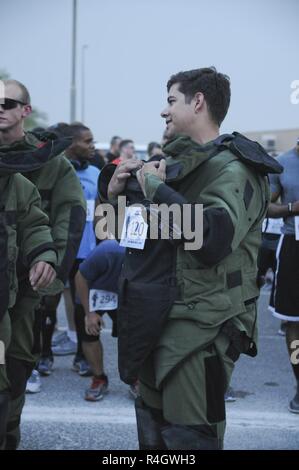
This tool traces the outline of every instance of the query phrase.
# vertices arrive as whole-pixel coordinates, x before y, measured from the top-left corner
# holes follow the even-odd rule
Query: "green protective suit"
[[[42,295],[52,296],[62,291],[78,249],[85,224],[86,214],[86,204],[81,186],[73,167],[63,153],[64,149],[72,142],[68,139],[58,139],[52,134],[45,134],[38,137],[31,133],[27,133],[24,139],[8,147],[0,147],[0,153],[4,154],[8,162],[12,157],[25,177],[32,182],[39,191],[42,201],[42,208],[49,218],[52,237],[57,254],[57,278],[48,288],[40,289],[37,293],[33,291],[27,281],[28,273],[27,268],[22,259],[22,249],[18,261],[18,269],[19,291],[14,305],[9,312],[11,320],[11,339],[7,354],[7,369],[12,391],[12,399],[8,426],[7,441],[7,448],[16,448],[20,439],[19,425],[21,413],[25,399],[25,389],[27,380],[36,362],[37,358],[33,332],[37,319],[35,312]]]
[[[36,188],[26,178],[19,174],[13,174],[14,170],[3,165],[0,158],[0,197],[1,201],[0,222],[1,239],[0,250],[0,334],[1,347],[4,343],[6,353],[11,341],[11,323],[8,309],[13,307],[18,290],[18,282],[16,268],[18,254],[21,253],[22,264],[28,269],[38,261],[50,262],[54,267],[57,262],[57,257],[46,215],[41,209],[40,197]],[[7,376],[7,357],[0,357],[0,447],[4,445],[5,426],[8,406],[11,390],[11,386]]]
[[[187,251],[182,243],[178,247],[177,253],[176,274],[180,295],[170,311],[167,322],[156,347],[140,375],[143,399],[150,406],[163,409],[164,418],[171,423],[182,425],[214,425],[217,438],[222,442],[225,425],[223,395],[229,383],[235,361],[226,354],[231,340],[220,331],[222,326],[229,318],[237,328],[252,340],[251,347],[255,350],[256,334],[256,312],[255,299],[260,295],[256,283],[257,268],[256,264],[258,248],[261,240],[261,225],[269,203],[269,190],[267,178],[245,164],[229,150],[224,150],[211,158],[215,149],[211,143],[201,146],[183,137],[172,142],[164,148],[168,155],[167,166],[180,162],[183,167],[175,182],[178,186],[179,198],[175,191],[165,185],[153,175],[146,175],[145,182],[147,198],[156,203],[182,203],[187,202],[203,204],[204,213],[203,226],[203,247],[199,250]]]
[[[120,360],[120,370],[125,378],[142,357],[140,351],[143,346],[145,328],[158,338],[153,340],[150,355],[144,347],[145,360],[138,372],[142,402],[137,404],[136,409],[139,439],[142,448],[160,448],[179,449],[222,448],[225,425],[224,393],[229,383],[235,362],[242,351],[254,357],[256,353],[256,302],[259,292],[256,282],[258,249],[261,241],[261,227],[270,199],[267,173],[281,172],[281,167],[258,146],[239,135],[201,145],[182,135],[168,143],[163,149],[167,156],[166,183],[153,174],[145,173],[146,201],[160,205],[191,207],[191,227],[198,237],[202,230],[202,247],[186,249],[187,231],[183,224],[181,239],[176,241],[172,232],[171,243],[176,246],[175,281],[167,285],[176,287],[177,294],[162,328],[155,332],[151,325],[158,315],[150,309],[158,294],[162,301],[167,300],[167,286],[157,267],[164,254],[155,249],[155,241],[146,241],[144,251],[127,249],[122,277],[119,312],[120,334],[119,343],[122,348],[122,356],[126,350],[132,360]],[[106,200],[108,184],[114,169],[102,169],[102,200]],[[196,225],[195,210],[196,204],[203,204],[202,224]],[[235,153],[228,144],[231,139],[235,143]],[[125,195],[133,194],[134,184],[128,194],[129,180]],[[144,266],[151,267],[152,272],[145,272]],[[138,202],[135,188],[135,199],[128,202]],[[145,203],[141,194],[139,201]]]

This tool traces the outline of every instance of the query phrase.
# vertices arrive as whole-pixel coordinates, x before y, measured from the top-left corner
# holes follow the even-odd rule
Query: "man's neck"
[[[199,129],[198,127],[194,129],[194,130],[190,132],[189,137],[196,142],[202,145],[216,139],[219,135],[219,129],[216,125],[214,126],[209,125],[207,126],[201,126]]]
[[[80,165],[84,162],[89,161],[86,159],[82,159],[75,155],[73,155],[70,153],[66,152],[66,155],[69,160],[74,161],[80,164]]]
[[[80,161],[78,157],[75,155],[74,155],[70,152],[68,152],[68,148],[65,153],[68,159],[74,161],[78,161],[78,162]]]
[[[9,145],[15,142],[23,139],[25,134],[23,128],[19,129],[11,128],[11,129],[0,131],[0,145]]]

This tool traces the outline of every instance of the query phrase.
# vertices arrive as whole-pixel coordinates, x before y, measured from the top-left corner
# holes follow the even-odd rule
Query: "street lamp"
[[[73,0],[73,11],[72,34],[72,66],[71,81],[70,112],[70,122],[74,122],[76,118],[76,47],[77,13],[77,0]]]
[[[88,44],[87,46],[86,44],[82,46],[82,53],[81,72],[81,122],[84,123],[85,117],[85,53],[88,48]]]

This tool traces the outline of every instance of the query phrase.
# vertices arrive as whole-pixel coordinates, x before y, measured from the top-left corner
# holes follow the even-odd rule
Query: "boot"
[[[9,419],[6,430],[5,449],[10,450],[14,450],[18,447],[20,440],[20,423],[22,410],[25,402],[25,393],[27,381],[31,374],[34,364],[13,357],[7,356],[7,373],[11,387],[11,399],[10,404]]]
[[[136,414],[137,426],[139,445],[139,450],[155,450],[166,449],[165,445],[162,438],[160,428],[164,421],[161,410],[151,408],[145,405],[141,398],[139,396],[135,401],[135,410]]]
[[[3,450],[5,447],[5,439],[7,423],[9,412],[10,393],[7,391],[4,391],[0,392],[0,450]]]
[[[19,422],[14,422],[16,423],[8,423],[5,442],[5,450],[17,450],[18,447],[20,442],[21,436],[20,431]]]

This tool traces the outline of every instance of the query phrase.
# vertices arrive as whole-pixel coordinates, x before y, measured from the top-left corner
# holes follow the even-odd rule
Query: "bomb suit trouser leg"
[[[17,298],[16,303],[9,313],[10,314],[12,331],[11,342],[7,352],[7,373],[11,387],[11,402],[6,437],[6,449],[16,449],[19,444],[20,438],[20,423],[22,410],[25,402],[25,393],[27,381],[35,365],[38,358],[37,353],[38,349],[34,343],[34,330],[36,322],[40,320],[36,317],[36,309],[40,301],[39,295],[31,289],[29,283],[22,283]]]
[[[154,352],[148,359],[142,368],[139,378],[140,384],[140,392],[143,405],[150,410],[154,409],[160,412],[163,418],[156,427],[156,442],[152,440],[142,442],[143,447],[158,443],[162,437],[166,449],[194,450],[198,449],[203,450],[222,449],[225,429],[225,408],[224,395],[229,383],[234,366],[234,362],[226,355],[229,340],[223,335],[219,335],[214,343],[204,349],[195,351],[185,358],[167,375],[158,387],[156,383],[157,369],[159,365]],[[138,434],[143,437],[147,434],[139,429]]]
[[[7,423],[8,419],[10,398],[10,384],[7,376],[6,363],[6,352],[10,343],[11,335],[11,330],[10,317],[7,311],[2,318],[0,322],[0,450],[5,449],[5,439]]]

